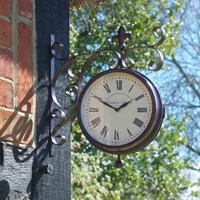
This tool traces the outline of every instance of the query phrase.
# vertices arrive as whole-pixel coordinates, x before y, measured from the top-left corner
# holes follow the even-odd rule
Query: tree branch
[[[192,166],[188,166],[187,168],[192,170],[200,172],[200,168],[196,168]]]
[[[181,66],[175,58],[176,57],[172,56],[172,60],[168,60],[171,62],[173,62],[180,72],[187,82],[188,84],[199,99],[200,99],[200,93],[191,82],[187,75],[184,71]]]
[[[195,149],[191,146],[189,144],[185,144],[185,147],[189,149],[191,151],[199,156],[200,156],[200,151],[196,149]]]

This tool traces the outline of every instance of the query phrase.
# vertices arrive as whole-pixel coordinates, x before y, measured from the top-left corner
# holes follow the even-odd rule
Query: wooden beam
[[[66,134],[67,141],[64,145],[56,146],[55,157],[49,157],[49,133],[50,117],[49,113],[50,101],[50,81],[49,77],[50,55],[50,34],[54,34],[57,41],[61,42],[64,46],[63,57],[68,56],[69,46],[69,0],[36,0],[36,5],[35,9],[36,13],[36,33],[37,65],[37,93],[36,97],[37,101],[36,126],[37,131],[36,136],[36,150],[34,159],[33,170],[31,196],[32,200],[44,199],[53,200],[69,200],[71,195],[70,186],[70,144],[69,127],[63,127],[60,131]],[[39,166],[46,166],[53,166],[53,172],[49,174],[36,173]],[[60,77],[59,84],[62,87],[67,85],[67,79],[66,74],[64,74]],[[60,99],[66,100],[64,94],[60,93],[58,95]],[[62,63],[61,61],[56,63],[57,69]]]

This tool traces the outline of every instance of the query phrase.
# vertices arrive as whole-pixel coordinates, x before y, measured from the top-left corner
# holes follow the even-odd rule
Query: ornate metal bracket
[[[58,130],[72,119],[73,114],[72,113],[69,117],[66,113],[67,112],[65,107],[61,105],[60,104],[57,99],[56,94],[56,90],[55,92],[56,86],[56,82],[61,72],[62,74],[62,70],[55,71],[55,61],[56,59],[61,60],[58,58],[56,58],[56,54],[61,51],[62,51],[63,47],[63,45],[62,44],[55,41],[55,37],[52,33],[51,36],[50,40],[51,48],[51,55],[50,70],[51,90],[51,97],[52,99],[50,107],[50,113],[51,117],[50,124],[50,135],[51,139],[50,156],[53,156],[55,152],[55,145],[60,145],[64,144],[66,140],[66,136],[64,135],[56,135],[56,134]]]
[[[64,58],[60,58],[56,55],[62,50],[63,45],[55,41],[54,35],[51,35],[51,64],[50,68],[51,88],[51,96],[52,98],[50,111],[51,115],[51,131],[50,135],[51,139],[51,145],[50,156],[54,156],[54,149],[55,145],[61,145],[65,143],[66,139],[65,135],[56,135],[57,131],[63,126],[68,123],[76,117],[76,104],[82,90],[84,77],[91,68],[91,64],[100,56],[104,56],[105,54],[112,53],[117,57],[118,62],[114,68],[129,68],[130,70],[134,68],[134,61],[125,57],[129,52],[141,49],[153,49],[157,53],[158,57],[158,61],[151,60],[148,65],[149,70],[153,71],[157,71],[161,69],[163,65],[164,59],[162,53],[158,50],[158,46],[159,46],[164,42],[166,35],[164,30],[160,27],[156,26],[152,31],[154,35],[157,39],[157,42],[151,45],[143,46],[136,47],[136,46],[126,49],[126,45],[125,42],[127,39],[131,40],[132,36],[130,33],[126,33],[125,27],[121,26],[118,31],[117,35],[113,36],[112,40],[114,43],[117,39],[119,44],[119,52],[111,50],[101,50],[80,55],[72,57],[68,59]],[[73,81],[68,84],[65,89],[66,95],[70,98],[71,102],[69,106],[65,106],[61,105],[56,96],[56,83],[59,76],[67,69],[67,76]],[[87,58],[85,62],[76,74],[73,67],[79,58]],[[55,60],[61,60],[66,62],[62,65],[59,69],[55,71]],[[126,63],[127,59],[131,65],[127,67]],[[109,66],[110,70],[114,67]],[[120,160],[118,157],[118,163]]]

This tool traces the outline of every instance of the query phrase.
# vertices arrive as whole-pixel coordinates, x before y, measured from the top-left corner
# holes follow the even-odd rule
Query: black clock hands
[[[115,109],[118,109],[114,107],[108,103],[102,100],[103,99],[97,96],[92,96],[102,103],[107,106],[115,110],[116,112],[117,110]]]
[[[124,103],[120,106],[118,108],[114,107],[108,103],[102,100],[103,99],[97,96],[92,96],[102,103],[107,106],[113,109],[117,112],[122,108],[127,106],[129,103],[133,101],[133,99],[129,101]]]
[[[133,99],[129,101],[124,103],[120,106],[117,108],[116,107],[116,111],[118,111],[122,108],[127,106],[129,103],[133,101]]]

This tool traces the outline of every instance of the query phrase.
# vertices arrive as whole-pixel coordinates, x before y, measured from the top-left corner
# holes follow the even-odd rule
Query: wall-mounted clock
[[[125,28],[122,25],[118,30],[118,34],[112,37],[112,42],[118,41],[119,51],[107,50],[100,50],[96,52],[90,52],[85,54],[72,57],[57,70],[55,74],[51,72],[52,79],[51,94],[52,98],[51,111],[52,120],[51,127],[51,157],[54,152],[53,145],[60,145],[64,143],[66,139],[65,135],[56,135],[56,133],[62,126],[75,118],[76,114],[82,131],[88,140],[97,148],[105,152],[118,155],[118,159],[116,163],[116,167],[121,167],[122,163],[119,155],[131,153],[141,150],[151,142],[160,130],[164,116],[165,109],[158,91],[152,82],[144,75],[133,69],[134,63],[130,58],[126,60],[126,56],[132,51],[140,49],[149,49],[154,50],[157,54],[157,59],[149,61],[148,66],[149,70],[154,71],[160,70],[163,66],[164,58],[158,47],[164,42],[166,34],[162,28],[157,26],[153,28],[152,32],[156,38],[156,42],[152,45],[135,47],[137,46],[126,49],[125,41],[132,38],[131,34],[126,32]],[[118,60],[115,66],[106,71],[100,73],[93,77],[85,86],[82,91],[83,79],[97,57],[112,55],[116,56]],[[70,105],[66,107],[61,105],[56,97],[56,82],[58,78],[66,69],[69,76],[73,78],[73,82],[66,87],[66,92],[72,101]],[[63,60],[56,55],[56,51],[63,46],[55,41],[51,37],[51,51],[52,55],[51,62],[51,69],[54,69],[54,59]],[[73,69],[73,65],[79,64],[78,59],[83,57],[87,58],[77,74]],[[54,118],[58,120],[55,124]],[[129,66],[125,65],[129,62]],[[65,112],[68,110],[69,114]]]
[[[99,149],[106,152],[119,155],[135,152],[143,148],[151,142],[157,134],[161,126],[164,115],[164,107],[159,92],[151,81],[145,76],[139,72],[127,69],[113,69],[101,73],[92,78],[85,86],[78,100],[78,120],[83,133],[90,142]]]

